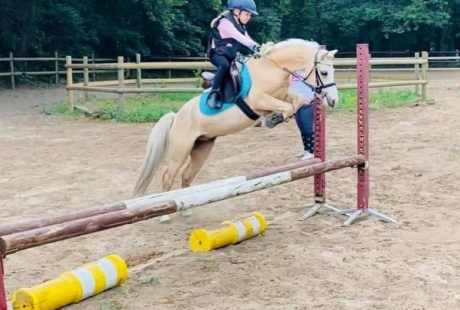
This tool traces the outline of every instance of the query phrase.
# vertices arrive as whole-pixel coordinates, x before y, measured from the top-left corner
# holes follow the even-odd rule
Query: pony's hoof
[[[180,213],[185,217],[190,217],[192,215],[193,211],[191,209],[187,209],[182,212]]]
[[[159,220],[160,223],[169,223],[171,220],[170,216],[168,215],[162,215]]]
[[[280,123],[284,121],[284,117],[283,114],[279,113],[265,117],[265,124],[267,128],[273,128]]]

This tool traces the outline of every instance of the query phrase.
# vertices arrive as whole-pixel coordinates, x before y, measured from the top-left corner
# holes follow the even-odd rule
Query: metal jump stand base
[[[348,226],[352,224],[352,222],[359,218],[366,216],[373,216],[380,220],[381,220],[388,223],[396,223],[396,220],[376,210],[369,208],[363,209],[359,209],[356,208],[352,209],[344,210],[337,212],[337,215],[344,215],[348,216],[348,219],[341,225],[344,226]]]
[[[325,213],[329,215],[340,216],[348,216],[347,220],[341,226],[349,226],[357,219],[366,216],[373,216],[380,220],[390,223],[396,223],[396,220],[380,212],[370,208],[363,209],[359,209],[355,208],[354,209],[342,210],[334,206],[324,202],[318,201],[313,204],[301,207],[302,208],[311,208],[298,220],[305,220],[312,217],[317,214],[320,213],[321,209],[326,209]]]

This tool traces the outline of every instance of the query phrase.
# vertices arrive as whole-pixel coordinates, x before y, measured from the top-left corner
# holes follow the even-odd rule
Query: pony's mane
[[[273,52],[281,48],[292,46],[293,47],[297,46],[310,48],[317,49],[319,48],[319,44],[317,42],[300,39],[292,38],[294,39],[290,39],[283,41],[279,42],[269,48],[268,52]]]

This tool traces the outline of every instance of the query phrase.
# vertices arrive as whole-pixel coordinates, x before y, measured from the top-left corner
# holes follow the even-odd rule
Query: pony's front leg
[[[296,113],[299,108],[306,104],[308,104],[309,103],[305,101],[307,100],[304,96],[295,93],[293,94],[288,93],[285,98],[285,101],[289,102],[293,105],[294,113]]]
[[[293,103],[285,101],[280,100],[268,94],[263,94],[258,101],[254,103],[254,109],[257,110],[269,111],[278,112],[282,114],[284,120],[286,120],[291,117],[292,117],[295,111],[294,109],[295,107]]]
[[[254,107],[259,110],[271,111],[275,112],[265,117],[264,123],[267,128],[273,128],[280,123],[289,119],[299,107],[301,103],[296,102],[301,100],[295,96],[287,98],[287,101],[283,101],[269,95],[265,94],[260,97],[261,98],[257,104],[254,104]]]

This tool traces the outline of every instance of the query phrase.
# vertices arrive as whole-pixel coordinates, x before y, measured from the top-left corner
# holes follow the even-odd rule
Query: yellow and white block
[[[50,310],[59,308],[72,303],[76,303],[88,297],[93,296],[113,287],[120,285],[127,281],[128,271],[126,263],[120,256],[112,254],[96,262],[87,264],[81,267],[71,271],[62,273],[58,278],[52,280],[31,288],[23,288],[16,291],[12,297],[13,307],[16,310]]]
[[[195,252],[203,252],[212,250],[231,244],[235,244],[266,232],[267,224],[265,217],[259,212],[252,212],[250,217],[240,220],[226,221],[222,223],[223,227],[215,230],[206,230],[202,228],[194,230],[190,236],[189,242],[191,249]]]

